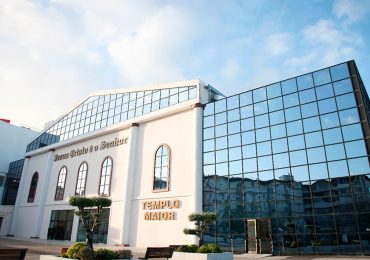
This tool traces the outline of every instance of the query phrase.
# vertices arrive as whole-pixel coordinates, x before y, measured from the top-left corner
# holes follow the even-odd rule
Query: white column
[[[194,182],[193,180],[194,186],[193,190],[194,198],[193,202],[194,204],[194,212],[202,212],[202,188],[203,184],[202,183],[203,179],[202,174],[202,160],[203,152],[202,145],[203,139],[202,141],[203,119],[203,109],[204,105],[198,103],[193,105],[194,117],[194,150],[195,148],[194,157],[194,165],[193,174]]]
[[[19,211],[19,207],[22,201],[24,195],[23,195],[26,189],[26,185],[25,184],[26,180],[26,176],[28,168],[28,163],[30,159],[30,157],[26,157],[24,162],[24,166],[23,167],[20,181],[17,194],[16,201],[13,213],[13,215],[11,219],[11,221],[9,233],[8,235],[13,236],[15,233],[15,229],[17,221],[17,219]]]
[[[34,228],[34,237],[39,238],[40,234],[41,226],[43,222],[43,217],[44,213],[45,203],[48,191],[50,175],[51,175],[51,170],[53,162],[55,150],[51,149],[53,150],[49,150],[46,167],[44,171],[40,176],[39,181],[41,181],[38,185],[37,192],[39,192],[40,199],[39,200],[39,205],[37,209],[36,222]]]
[[[123,179],[123,219],[121,231],[120,236],[120,240],[121,244],[129,244],[130,230],[130,221],[131,207],[132,193],[134,184],[133,182],[135,174],[136,156],[136,149],[138,130],[139,124],[134,123],[131,124],[129,141],[128,145],[129,153],[129,157],[127,161],[126,174]]]

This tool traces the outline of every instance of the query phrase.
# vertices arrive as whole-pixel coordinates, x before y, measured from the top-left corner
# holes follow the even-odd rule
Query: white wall
[[[25,153],[27,144],[35,138],[38,132],[31,130],[26,128],[20,127],[0,121],[0,172],[8,172],[9,163],[16,160],[24,158]]]
[[[199,100],[198,98],[178,105],[151,113],[86,135],[61,142],[29,153],[28,163],[23,172],[22,182],[25,188],[20,197],[19,212],[16,222],[15,236],[26,237],[31,237],[38,233],[40,238],[46,239],[47,231],[50,221],[51,210],[62,210],[71,209],[66,202],[67,197],[75,193],[78,169],[81,163],[86,161],[88,166],[86,195],[94,195],[98,193],[101,165],[106,155],[113,158],[113,169],[111,185],[111,194],[112,204],[110,211],[108,238],[108,244],[113,245],[122,243],[140,247],[151,246],[167,246],[171,244],[183,244],[194,243],[194,237],[183,234],[183,229],[192,225],[188,220],[188,215],[196,210],[196,201],[201,201],[201,197],[196,198],[195,194],[202,196],[197,191],[201,190],[202,183],[198,179],[200,173],[196,173],[200,161],[195,159],[196,140],[197,131],[194,123],[202,120],[191,106]],[[169,192],[152,192],[155,150],[162,144],[167,144],[171,151]],[[144,220],[143,203],[155,200],[180,200],[180,207],[175,210],[175,220],[162,220],[154,221]],[[92,151],[82,155],[54,161],[54,155],[69,154],[73,150],[98,145],[103,141],[115,140],[128,137],[126,144],[102,150]],[[54,198],[59,171],[63,166],[67,166],[67,174],[64,199],[56,202]],[[37,187],[35,203],[26,203],[32,175],[36,170],[39,174],[39,185],[42,185],[44,179],[48,180],[45,187]],[[71,240],[75,241],[78,223],[75,217]],[[46,196],[45,201],[40,205],[43,200],[41,194],[44,189]],[[40,222],[40,227],[29,225]],[[138,125],[129,126],[137,121]],[[168,211],[159,209],[155,211]],[[125,221],[129,220],[129,226]]]

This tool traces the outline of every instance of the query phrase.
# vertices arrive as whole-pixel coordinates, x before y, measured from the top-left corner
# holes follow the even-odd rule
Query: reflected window
[[[35,197],[37,188],[38,180],[39,176],[38,172],[35,172],[32,177],[29,190],[27,202],[34,202]]]
[[[316,101],[316,97],[314,89],[307,89],[309,90],[301,91],[299,93],[299,97],[301,105],[302,104],[309,103],[315,101]]]
[[[310,117],[318,115],[318,109],[317,104],[316,102],[308,104],[304,105],[301,106],[302,119],[303,118]]]
[[[257,102],[261,101],[266,100],[266,88],[264,87],[261,88],[253,90],[253,102]]]
[[[170,164],[170,150],[168,146],[166,145],[162,145],[156,150],[155,157],[154,177],[153,182],[153,191],[168,191],[169,189]]]
[[[342,129],[344,141],[349,141],[363,138],[363,134],[361,124],[353,124],[355,125],[350,125],[342,127]]]
[[[328,146],[325,147],[327,159],[329,161],[343,159],[345,159],[345,152],[343,144],[339,143],[341,144],[332,145]]]
[[[297,78],[298,89],[301,90],[310,88],[314,86],[312,75],[313,74],[308,74],[298,77]]]
[[[86,162],[83,162],[80,166],[78,172],[76,187],[75,194],[77,195],[84,196],[85,194],[85,189],[87,176],[88,166]]]
[[[60,169],[59,173],[58,178],[55,195],[55,200],[63,200],[65,188],[65,184],[67,175],[67,168],[64,166]]]
[[[272,144],[273,153],[277,153],[284,152],[288,151],[287,140],[286,138],[284,138],[280,139],[274,140],[273,139]]]
[[[311,163],[315,163],[324,162],[325,160],[325,152],[323,147],[316,147],[318,148],[307,149],[308,162]]]
[[[321,132],[312,132],[314,133],[305,134],[306,147],[309,148],[323,145],[323,141],[322,137]]]
[[[298,91],[297,90],[296,79],[294,78],[292,79],[291,79],[281,82],[282,90],[282,91],[284,95],[287,94],[294,92]]]
[[[329,69],[324,69],[313,73],[313,75],[315,86],[317,86],[329,83],[331,80],[330,76]]]
[[[356,108],[352,109],[350,109],[342,111],[339,112],[339,116],[341,125],[345,125],[350,124],[357,123],[360,121],[358,112]]]
[[[330,144],[334,144],[337,143],[342,142],[342,138],[340,128],[334,128],[332,129],[331,129],[323,131],[324,141],[326,145]]]
[[[350,76],[349,73],[348,67],[347,63],[343,63],[343,64],[338,65],[330,68],[331,76],[333,81],[335,81],[346,78]]]
[[[100,181],[99,188],[99,195],[108,196],[110,195],[110,187],[111,183],[112,171],[113,163],[111,158],[110,157],[106,157],[103,161],[101,171]]]
[[[327,84],[316,88],[316,95],[318,100],[328,98],[333,96],[334,94],[333,89],[331,84]]]
[[[338,110],[340,110],[355,107],[356,105],[356,101],[353,93],[348,94],[339,96],[336,97],[338,108]]]
[[[353,91],[352,83],[350,79],[347,79],[333,83],[334,91],[336,95],[344,94]]]
[[[362,140],[357,140],[359,141],[347,142],[345,143],[346,153],[348,158],[359,157],[368,155],[367,154],[367,153],[364,141]]]
[[[247,105],[252,104],[253,100],[252,102],[252,92],[250,91],[248,92],[246,92],[239,95],[240,102],[240,106],[244,106]]]
[[[364,174],[368,174],[370,173],[369,162],[368,157],[363,157],[359,158],[353,159],[348,160],[350,174],[351,176]]]
[[[276,84],[271,85],[267,87],[267,94],[269,99],[276,97],[281,96],[281,90],[280,83],[276,83]]]
[[[335,98],[332,98],[328,99],[322,100],[318,102],[318,106],[319,108],[320,114],[323,114],[335,111],[337,110],[336,107],[336,103],[334,99]]]

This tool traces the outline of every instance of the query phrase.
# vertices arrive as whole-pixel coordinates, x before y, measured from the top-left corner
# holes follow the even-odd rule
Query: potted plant
[[[173,254],[172,259],[177,260],[229,260],[233,259],[233,254],[228,252],[223,253],[218,245],[212,244],[204,244],[203,237],[204,233],[208,231],[208,227],[215,222],[217,217],[214,212],[202,212],[200,213],[193,213],[188,216],[189,221],[194,222],[195,228],[185,228],[183,232],[189,235],[194,235],[198,237],[199,241],[199,245],[185,245],[178,248]]]

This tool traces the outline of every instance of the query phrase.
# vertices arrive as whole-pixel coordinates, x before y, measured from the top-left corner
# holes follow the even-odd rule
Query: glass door
[[[271,224],[271,219],[265,218],[260,218],[258,219],[246,219],[245,222],[246,239],[247,243],[246,248],[246,252],[250,253],[267,254],[272,254],[272,247]]]

